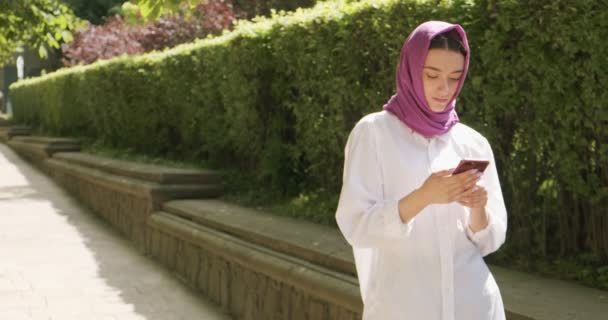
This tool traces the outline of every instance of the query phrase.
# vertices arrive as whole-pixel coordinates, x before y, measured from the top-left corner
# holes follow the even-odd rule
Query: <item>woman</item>
[[[455,109],[455,100],[464,82],[469,62],[469,49],[465,32],[460,26],[443,22],[431,21],[420,25],[410,34],[403,47],[396,77],[397,92],[386,104],[383,111],[370,114],[362,118],[351,132],[345,150],[343,184],[336,216],[340,230],[353,248],[364,307],[363,319],[386,320],[498,320],[505,319],[503,304],[498,287],[483,259],[488,254],[498,249],[505,239],[507,216],[492,152],[489,143],[481,134],[459,122]],[[472,170],[459,174],[450,174],[461,159],[490,160],[489,168],[483,173]]]

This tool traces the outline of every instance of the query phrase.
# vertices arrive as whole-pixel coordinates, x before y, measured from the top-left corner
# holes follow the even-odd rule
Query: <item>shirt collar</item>
[[[424,144],[428,144],[435,140],[444,143],[449,141],[451,133],[451,130],[443,134],[435,136],[430,138],[426,137],[415,131],[409,127],[405,124],[404,124],[406,128],[407,132],[409,132],[411,137],[416,141]]]
[[[408,134],[409,138],[418,143],[426,145],[430,144],[431,141],[436,140],[440,141],[443,143],[449,142],[452,130],[452,128],[445,133],[431,138],[428,138],[415,131],[402,121],[393,114],[386,111],[382,111],[388,113],[392,119],[400,124]]]

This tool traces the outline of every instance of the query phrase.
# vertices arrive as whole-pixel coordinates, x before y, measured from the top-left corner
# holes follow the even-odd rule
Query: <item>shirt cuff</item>
[[[470,228],[470,222],[468,221],[467,220],[466,233],[467,236],[473,243],[478,244],[482,241],[482,239],[486,238],[490,232],[492,223],[492,219],[490,214],[487,214],[488,223],[487,226],[483,229],[476,232],[473,232]]]
[[[404,224],[401,219],[399,212],[399,201],[385,201],[381,209],[381,214],[383,215],[385,228],[387,235],[395,237],[402,237],[408,235],[411,231],[413,222],[415,218],[410,220],[408,223]]]

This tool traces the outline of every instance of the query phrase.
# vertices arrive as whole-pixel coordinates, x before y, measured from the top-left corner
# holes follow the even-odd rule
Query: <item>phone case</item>
[[[480,172],[484,172],[488,165],[489,165],[489,161],[483,160],[461,160],[459,164],[456,168],[452,173],[453,175],[468,171],[472,169],[476,169]]]

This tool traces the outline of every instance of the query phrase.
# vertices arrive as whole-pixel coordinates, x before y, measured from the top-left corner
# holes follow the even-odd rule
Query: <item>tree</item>
[[[71,9],[57,0],[2,0],[0,4],[0,66],[11,62],[14,53],[20,47],[37,49],[41,57],[46,57],[48,48],[60,48],[60,42],[70,42],[73,37],[71,31],[80,25],[80,20],[75,17]]]
[[[167,13],[157,20],[146,22],[141,21],[141,15],[138,7],[123,5],[123,17],[117,16],[106,18],[106,22],[102,25],[89,25],[88,28],[76,31],[74,37],[74,41],[62,45],[63,65],[68,66],[79,64],[89,64],[101,59],[107,59],[124,54],[138,54],[155,50],[160,50],[200,38],[204,38],[208,35],[217,34],[232,27],[232,23],[236,17],[231,4],[223,0],[208,0],[196,6],[194,10],[183,8],[173,13]]]
[[[124,54],[136,54],[143,53],[144,49],[139,42],[141,35],[136,26],[128,25],[120,16],[107,18],[104,24],[99,26],[91,24],[85,29],[76,31],[74,41],[62,45],[62,61],[65,66],[71,66],[79,64],[89,64],[101,59],[107,59]]]
[[[137,5],[140,9],[141,15],[146,19],[155,19],[159,17],[164,13],[178,11],[183,3],[186,3],[192,8],[196,7],[199,4],[204,2],[204,0],[130,0],[130,2]]]
[[[240,12],[241,18],[249,19],[259,15],[264,16],[270,14],[272,9],[279,11],[282,10],[289,11],[294,10],[300,7],[312,7],[316,2],[316,0],[230,0],[229,3],[233,6],[235,11]],[[130,0],[129,2],[139,7],[142,17],[147,20],[154,20],[166,13],[179,11],[180,6],[187,5],[192,8],[202,5],[213,4],[214,1],[206,0]]]
[[[61,0],[70,6],[73,10],[76,16],[80,18],[88,21],[93,24],[99,25],[104,23],[104,18],[112,16],[117,13],[120,7],[126,0]]]

